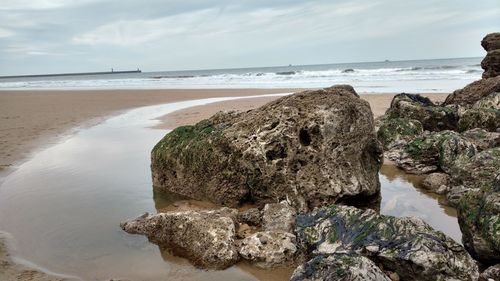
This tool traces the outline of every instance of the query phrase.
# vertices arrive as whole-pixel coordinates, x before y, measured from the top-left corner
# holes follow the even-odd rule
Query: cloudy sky
[[[500,0],[492,0],[302,0],[130,0],[0,0],[0,75],[107,70],[112,67],[116,69],[134,69],[138,66],[145,71],[217,68],[346,62],[485,56],[479,41],[488,32],[500,31]]]

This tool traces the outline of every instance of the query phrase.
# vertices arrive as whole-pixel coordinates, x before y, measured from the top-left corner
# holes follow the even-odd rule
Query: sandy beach
[[[34,152],[59,141],[65,135],[71,134],[82,128],[94,125],[104,120],[108,117],[126,110],[143,106],[173,102],[177,101],[216,97],[259,95],[284,92],[294,92],[294,89],[260,89],[258,90],[161,90],[91,91],[8,91],[0,92],[0,129],[3,133],[0,142],[0,151],[1,167],[6,167],[20,163]],[[269,97],[249,98],[209,104],[176,111],[160,118],[161,123],[156,127],[162,129],[171,129],[183,125],[195,123],[221,110],[251,110],[279,97]],[[38,271],[14,263],[8,254],[4,242],[6,238],[2,237],[0,242],[0,252],[2,267],[0,279],[5,280],[30,280],[35,277],[39,280],[60,280],[60,278],[46,276]],[[381,116],[389,106],[394,94],[361,94],[361,97],[369,102],[375,117]],[[427,94],[435,101],[442,101],[447,94]]]

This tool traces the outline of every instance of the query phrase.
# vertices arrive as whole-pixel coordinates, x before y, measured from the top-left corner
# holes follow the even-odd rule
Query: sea
[[[405,92],[424,93],[446,93],[462,87],[471,82],[480,79],[482,71],[480,64],[482,57],[474,58],[463,58],[419,60],[369,62],[328,64],[308,65],[295,65],[266,67],[200,70],[166,71],[119,74],[108,74],[58,77],[18,78],[0,78],[0,90],[28,90],[107,89],[208,89],[231,88],[237,89],[250,88],[322,88],[337,84],[352,84],[358,92],[369,93]]]

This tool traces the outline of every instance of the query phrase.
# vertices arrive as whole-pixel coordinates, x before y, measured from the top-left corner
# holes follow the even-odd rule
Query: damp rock
[[[120,225],[123,230],[131,234],[139,234],[147,236],[150,241],[162,247],[165,247],[177,255],[188,259],[196,266],[209,269],[224,269],[236,263],[239,258],[238,251],[235,245],[235,225],[234,220],[238,211],[233,209],[223,208],[223,209],[212,211],[192,211],[160,213],[153,215],[146,214],[135,219],[125,222]]]
[[[391,279],[371,260],[363,256],[355,254],[342,254],[338,254],[330,255],[329,256],[321,255],[315,257],[297,268],[294,272],[290,280],[295,281],[321,281],[325,280],[360,281],[368,280],[379,281],[391,281]]]
[[[447,192],[448,190],[448,186],[450,183],[450,176],[445,173],[432,173],[428,175],[427,175],[422,183],[422,186],[426,189],[435,193],[439,194],[443,194]]]
[[[266,204],[263,210],[262,223],[262,228],[267,231],[272,231],[293,232],[295,225],[295,219],[296,213],[295,209],[291,206],[285,201],[278,203]]]
[[[242,258],[251,262],[258,267],[263,268],[270,268],[288,266],[293,263],[296,252],[297,252],[296,239],[295,235],[286,232],[272,231],[264,231],[255,233],[239,242],[239,253]]]
[[[382,160],[382,149],[376,137],[372,112],[368,103],[360,98],[351,86],[342,85],[320,90],[301,92],[275,100],[259,108],[245,112],[220,113],[195,125],[176,128],[164,137],[153,149],[151,169],[155,188],[181,194],[195,199],[204,200],[227,206],[237,206],[247,202],[255,202],[260,208],[265,204],[288,199],[295,208],[303,210],[335,202],[343,197],[356,196],[369,196],[379,193],[380,187],[378,173]]]
[[[296,231],[301,248],[308,252],[310,257],[343,254],[355,254],[362,255],[375,262],[386,270],[397,273],[401,280],[476,280],[479,275],[476,263],[462,246],[441,232],[435,230],[421,219],[413,217],[398,218],[390,216],[380,215],[372,210],[360,210],[349,206],[334,205],[317,209],[314,212],[298,215]]]
[[[430,99],[417,94],[411,94],[403,93],[394,96],[389,109],[387,110],[386,115],[389,119],[394,118],[403,118],[417,120],[422,124],[424,130],[434,131],[453,130],[457,128],[458,118],[457,108],[452,106],[448,107],[435,105]]]
[[[249,208],[249,209],[241,211],[238,213],[237,218],[238,222],[243,223],[254,226],[257,226],[261,224],[261,213],[259,209],[255,208]]]

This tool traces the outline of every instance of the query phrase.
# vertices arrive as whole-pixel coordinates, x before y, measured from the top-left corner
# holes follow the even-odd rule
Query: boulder
[[[480,276],[479,281],[496,281],[500,280],[500,264],[498,264],[494,266],[491,266],[481,273]]]
[[[453,168],[455,161],[462,159],[467,159],[476,154],[477,150],[473,144],[456,132],[450,131],[443,131],[425,134],[406,144],[396,160],[396,165],[409,173],[420,174],[428,173],[437,171],[441,169],[447,173]]]
[[[360,98],[351,86],[337,86],[326,89],[300,92],[274,101],[257,109],[241,113],[220,113],[193,126],[180,127],[167,134],[154,148],[151,155],[153,183],[157,189],[169,191],[197,199],[210,201],[227,206],[236,206],[246,202],[254,202],[260,206],[266,203],[288,199],[295,208],[302,210],[333,202],[344,197],[372,195],[379,193],[380,188],[378,173],[382,160],[382,149],[376,137],[372,112],[368,103]]]
[[[487,52],[487,54],[481,63],[481,67],[484,69],[483,78],[488,78],[495,77],[500,75],[500,33],[491,33],[484,37],[481,43],[483,47]]]
[[[486,109],[493,109],[500,110],[500,92],[494,92],[482,98],[473,105],[473,108]]]
[[[485,150],[478,153],[469,159],[463,158],[455,162],[453,167],[450,172],[451,178],[451,188],[447,195],[447,200],[450,206],[457,206],[461,198],[470,193],[475,193],[480,192],[481,187],[490,186],[496,175],[500,169],[500,147]]]
[[[363,256],[354,254],[335,254],[327,256],[320,255],[313,258],[304,264],[298,267],[294,272],[290,280],[295,281],[307,280],[308,281],[322,281],[326,280],[331,281],[337,280],[348,281],[363,281],[367,280],[378,281],[392,281],[373,261]]]
[[[427,175],[422,183],[422,186],[426,189],[435,193],[439,194],[443,194],[447,192],[450,181],[450,176],[445,173],[432,173],[428,175]]]
[[[482,151],[490,148],[499,147],[500,145],[500,133],[496,132],[489,132],[483,129],[478,128],[470,130],[461,133],[466,139],[474,144],[478,150],[478,151]]]
[[[379,140],[387,151],[395,147],[398,147],[400,143],[405,143],[423,133],[423,127],[420,121],[411,119],[403,118],[387,118],[382,121],[379,128],[377,132],[377,136]]]
[[[472,108],[464,111],[460,114],[460,119],[458,125],[458,130],[461,132],[472,129],[477,128],[481,128],[491,132],[500,132],[500,110],[494,109]]]
[[[212,211],[193,211],[160,213],[153,215],[146,214],[140,217],[121,224],[121,228],[128,233],[146,235],[150,241],[161,246],[169,249],[175,254],[188,259],[196,266],[209,269],[224,269],[236,263],[239,258],[237,249],[235,245],[235,227],[234,218],[236,217],[237,211],[233,209],[223,208],[223,209]]]
[[[495,264],[500,262],[500,169],[496,169],[496,178],[488,184],[480,185],[479,189],[466,193],[460,200],[457,209],[458,222],[463,235],[462,240],[464,245],[471,254],[477,259],[486,264]]]
[[[242,211],[238,212],[237,219],[239,223],[243,223],[254,226],[259,226],[261,223],[261,212],[256,208],[249,208],[249,209]]]
[[[450,105],[454,104],[459,105],[472,105],[478,101],[482,98],[487,96],[492,93],[500,91],[500,77],[496,77],[483,79],[473,82],[469,84],[463,88],[455,91],[446,98],[444,105]]]
[[[292,264],[297,250],[296,243],[296,239],[295,235],[286,232],[268,231],[264,231],[255,233],[241,241],[239,247],[239,253],[241,257],[251,262],[258,267],[263,268],[270,268],[286,266]]]
[[[452,130],[456,129],[458,120],[457,110],[454,106],[447,107],[441,106],[437,106],[428,98],[415,94],[409,94],[403,93],[395,96],[392,101],[390,107],[387,111],[386,114],[388,118],[403,118],[417,120],[422,124],[423,129],[431,131]]]
[[[372,210],[363,211],[350,206],[332,205],[333,206],[320,208],[310,213],[298,215],[296,233],[302,249],[307,249],[311,256],[324,256],[340,254],[356,254],[365,256],[387,270],[394,272],[403,280],[477,280],[479,274],[476,263],[462,246],[439,231],[435,230],[422,220],[414,217],[407,217],[399,218],[381,215]]]
[[[263,210],[262,223],[262,228],[266,231],[272,231],[293,232],[295,225],[295,220],[296,212],[294,208],[289,205],[285,200],[279,203],[266,204]]]
[[[500,33],[496,32],[498,33],[491,33],[487,35],[483,38],[481,42],[481,46],[487,51],[496,50],[496,49],[500,49]]]

